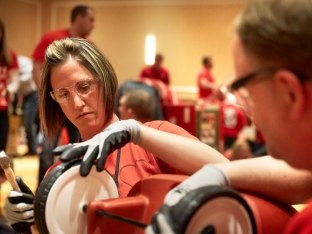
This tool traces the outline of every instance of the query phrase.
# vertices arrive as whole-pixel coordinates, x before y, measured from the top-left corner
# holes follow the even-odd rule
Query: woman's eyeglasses
[[[58,90],[50,91],[50,94],[52,98],[52,99],[59,103],[64,103],[68,102],[71,96],[71,93],[74,92],[79,96],[82,97],[84,97],[93,91],[94,91],[96,83],[96,81],[94,80],[82,80],[84,81],[79,81],[75,84],[71,86],[57,89]]]

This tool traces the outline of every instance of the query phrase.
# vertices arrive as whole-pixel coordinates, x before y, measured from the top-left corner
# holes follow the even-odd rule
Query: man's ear
[[[287,105],[291,118],[296,119],[300,118],[303,113],[304,113],[306,105],[307,100],[305,99],[307,98],[304,87],[298,77],[292,72],[288,70],[280,69],[282,70],[277,71],[275,75],[277,83],[279,88],[278,91],[278,96],[282,95],[283,100],[286,105]]]

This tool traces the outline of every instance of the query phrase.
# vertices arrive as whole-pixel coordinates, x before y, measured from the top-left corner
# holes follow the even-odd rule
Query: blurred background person
[[[219,96],[220,103],[221,107],[222,119],[223,117],[222,126],[222,131],[224,142],[224,150],[226,150],[231,149],[238,138],[239,135],[242,130],[248,125],[249,121],[248,117],[242,109],[236,102],[233,98],[233,94],[226,92],[222,92],[222,88],[216,92],[216,96]]]
[[[121,116],[119,112],[120,100],[123,95],[127,92],[133,90],[143,90],[149,94],[152,98],[155,106],[154,109],[153,119],[156,120],[163,120],[164,118],[163,112],[161,104],[161,98],[160,98],[158,90],[156,88],[139,81],[128,80],[120,84],[116,93],[115,112],[120,119],[122,117]]]
[[[215,78],[212,73],[213,63],[211,57],[207,56],[206,56],[202,58],[202,68],[198,74],[197,77],[198,94],[198,98],[203,99],[209,99],[213,94],[213,90],[217,87],[215,83]]]
[[[18,63],[16,54],[8,48],[6,40],[6,35],[5,28],[4,24],[0,18],[0,151],[6,150],[9,132],[9,119],[10,91],[12,95],[12,93],[16,92],[16,85],[9,87],[10,83],[15,82],[18,78]]]
[[[156,53],[154,64],[150,66],[143,68],[140,74],[140,78],[142,79],[146,78],[158,80],[162,82],[167,85],[170,85],[170,78],[168,69],[163,66],[164,57],[162,54],[158,53],[157,55]]]
[[[151,95],[146,91],[142,89],[134,89],[126,92],[122,95],[119,101],[119,109],[118,107],[120,118],[121,120],[134,119],[143,123],[148,122],[154,120],[155,106],[155,101]]]
[[[161,101],[162,108],[163,107],[167,105],[177,104],[178,103],[178,99],[174,92],[171,90],[170,85],[170,77],[168,69],[163,66],[164,57],[162,54],[158,53],[155,57],[154,64],[149,66],[147,66],[141,70],[139,77],[140,81],[143,82],[148,85],[155,88],[158,91]]]
[[[231,161],[236,160],[250,158],[254,157],[254,156],[248,143],[249,142],[243,139],[241,140],[240,138],[236,140],[231,147],[226,153],[226,157],[230,159]]]
[[[18,55],[18,61],[20,69],[19,78],[20,79],[19,83],[19,91],[18,91],[20,98],[18,99],[22,99],[22,124],[25,129],[25,134],[27,147],[27,151],[23,154],[28,155],[33,155],[37,154],[37,136],[39,128],[39,120],[37,112],[38,98],[37,87],[32,77],[33,64],[32,60],[28,57],[22,55]]]

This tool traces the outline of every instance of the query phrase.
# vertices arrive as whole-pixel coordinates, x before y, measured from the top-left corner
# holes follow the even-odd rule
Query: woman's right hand
[[[115,122],[110,125],[101,132],[96,135],[92,138],[86,141],[79,143],[70,144],[65,146],[59,146],[52,151],[56,154],[60,154],[60,161],[67,162],[79,158],[83,158],[80,168],[80,175],[84,177],[88,175],[91,169],[93,164],[96,164],[96,168],[99,172],[104,170],[105,163],[107,158],[110,153],[119,148],[130,142],[137,143],[139,139],[140,135],[140,124],[136,120],[131,119],[127,120],[123,120]]]

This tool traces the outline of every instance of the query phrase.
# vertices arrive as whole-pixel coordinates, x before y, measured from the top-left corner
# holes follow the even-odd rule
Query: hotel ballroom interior
[[[225,150],[222,127],[224,120],[221,111],[220,103],[198,98],[198,74],[202,67],[202,57],[209,56],[213,64],[211,71],[215,80],[212,90],[225,90],[223,94],[235,99],[235,96],[225,89],[234,77],[234,73],[231,44],[233,39],[233,20],[244,4],[244,0],[88,0],[84,1],[64,0],[0,0],[0,17],[5,26],[8,47],[18,55],[25,56],[31,58],[33,50],[43,34],[51,30],[69,27],[70,23],[69,16],[72,8],[79,4],[85,4],[92,7],[95,12],[95,27],[88,38],[105,54],[113,66],[117,75],[119,85],[131,81],[139,81],[140,72],[144,67],[152,65],[155,54],[159,53],[163,55],[163,65],[170,73],[170,84],[164,86],[160,85],[149,85],[158,92],[162,100],[161,107],[163,119],[180,126],[203,142],[218,150],[231,160],[241,160],[232,148]],[[122,218],[128,213],[121,211],[117,220],[111,220],[106,216],[93,217],[91,221],[88,205],[88,213],[81,207],[79,195],[71,193],[71,189],[56,188],[61,190],[62,195],[54,191],[55,198],[42,201],[48,203],[54,201],[63,202],[64,213],[50,204],[46,204],[42,207],[52,214],[46,214],[41,220],[53,234],[63,233],[142,233],[143,229],[135,226],[147,222],[140,213],[156,211],[152,195],[150,207],[144,208],[139,203],[135,210],[129,201],[130,216],[125,222]],[[22,120],[23,116],[23,96],[17,93],[15,107],[10,103],[9,133],[8,142],[5,152],[11,160],[15,176],[20,176],[35,194],[38,186],[39,154],[41,147],[39,143],[36,148],[36,153],[29,154],[26,135]],[[238,209],[243,215],[236,217],[243,227],[258,221],[257,211],[261,217],[261,207],[269,206],[270,201],[242,192],[234,191],[248,203],[259,203],[260,207],[248,207],[248,211],[241,211],[243,205],[228,201],[229,209]],[[248,140],[235,149],[245,154],[240,158],[249,157],[257,157],[253,154],[251,141],[257,141],[256,130],[252,124],[247,120],[246,125],[241,129],[247,136]],[[0,211],[3,218],[6,193],[13,188],[2,172],[1,183]],[[63,219],[55,217],[71,216],[73,212],[79,214],[79,219],[67,224],[58,224]],[[68,144],[68,135],[63,128],[57,145]],[[164,185],[156,180],[151,186],[154,192]],[[304,204],[299,204],[286,208],[300,210]],[[281,211],[285,216],[290,215],[282,208],[278,208],[277,217]],[[115,230],[112,226],[123,231],[104,232],[105,226],[110,230]],[[34,224],[31,229],[34,234],[40,232]],[[75,198],[77,205],[66,205]],[[271,221],[262,217],[264,225]],[[130,220],[135,220],[140,224],[129,224]],[[72,176],[80,180],[77,169],[76,174]],[[73,227],[62,231],[64,225]],[[247,216],[253,213],[253,221]],[[98,229],[88,227],[98,225]],[[42,139],[42,135],[38,134],[38,139]],[[157,200],[163,199],[163,193]],[[168,185],[168,190],[174,185]],[[114,213],[117,209],[109,211]],[[160,202],[155,206],[160,207]],[[215,91],[212,95],[218,95]],[[70,217],[65,218],[68,222]]]

